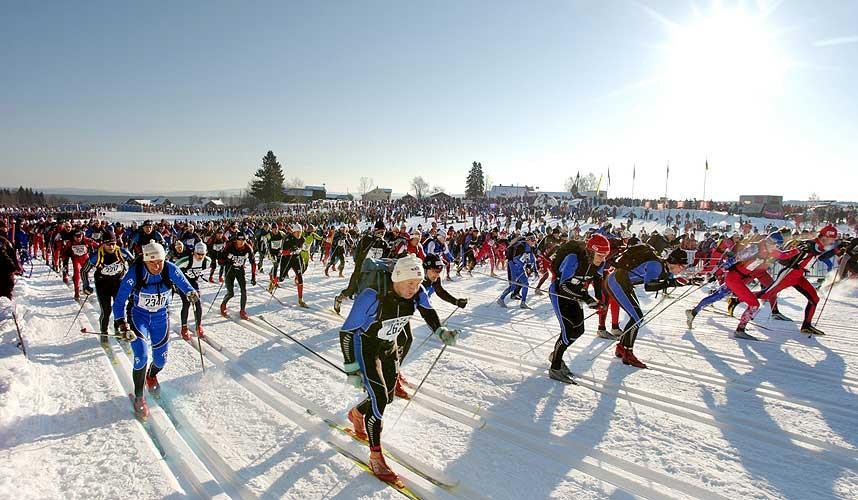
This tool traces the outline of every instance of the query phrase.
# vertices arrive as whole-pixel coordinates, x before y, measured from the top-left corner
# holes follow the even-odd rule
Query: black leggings
[[[118,291],[121,281],[111,280],[103,280],[101,281],[96,281],[96,293],[100,309],[99,324],[100,322],[100,331],[103,335],[107,333],[110,319],[112,312],[112,302]]]
[[[606,290],[611,298],[616,300],[619,305],[626,313],[630,317],[629,321],[624,328],[624,333],[622,339],[623,346],[632,350],[636,338],[643,315],[633,286],[630,282],[626,272],[622,270],[617,270],[606,278]]]
[[[341,272],[343,271],[345,263],[345,252],[343,247],[336,247],[333,252],[327,265],[326,266],[326,270],[330,268],[337,269],[337,262],[339,262],[339,266],[338,270]]]
[[[358,411],[363,415],[371,449],[379,449],[382,427],[383,414],[387,404],[393,400],[397,371],[397,349],[395,343],[378,340],[377,338],[365,335],[355,335],[353,338],[354,350],[357,360],[360,365],[364,386],[369,396],[357,406]]]
[[[558,318],[561,328],[561,332],[554,346],[551,369],[559,369],[565,352],[568,347],[584,333],[584,320],[582,308],[578,300],[571,298],[559,293],[555,281],[549,288],[550,298],[554,311]]]
[[[245,310],[247,300],[245,272],[243,267],[239,268],[230,268],[226,273],[225,281],[227,292],[221,304],[225,306],[230,299],[235,296],[234,289],[235,281],[238,281],[241,293],[240,304],[240,309]]]
[[[189,311],[191,303],[184,294],[179,293],[182,303],[182,307],[180,315],[181,319],[181,326],[187,326],[188,322]],[[201,325],[202,313],[202,304],[199,300],[194,303],[194,315],[197,327]],[[199,293],[199,286],[197,280],[193,279],[188,279],[193,288]]]

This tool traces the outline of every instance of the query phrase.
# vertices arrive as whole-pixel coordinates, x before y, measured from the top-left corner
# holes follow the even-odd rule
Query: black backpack
[[[641,244],[631,246],[617,258],[614,267],[618,269],[629,271],[633,269],[644,262],[658,259],[653,248],[646,244],[641,243]]]
[[[579,261],[579,265],[588,262],[586,245],[583,241],[572,240],[563,244],[556,250],[551,264],[551,268],[554,275],[559,278],[561,273],[559,268],[565,258],[570,254],[576,254]]]
[[[138,294],[144,285],[143,280],[143,271],[144,265],[142,257],[137,257],[132,264],[132,266],[135,271],[135,275],[136,279],[132,295]],[[170,277],[167,265],[168,264],[165,260],[163,268],[160,274],[161,278],[161,282],[168,290],[173,288],[173,283]]]

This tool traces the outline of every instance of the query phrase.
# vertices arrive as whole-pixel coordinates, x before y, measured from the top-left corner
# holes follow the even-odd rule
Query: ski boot
[[[228,318],[228,316],[226,304],[223,304],[223,302],[220,306],[220,313],[223,317]]]
[[[366,441],[368,437],[366,433],[364,418],[364,415],[358,411],[357,407],[354,407],[348,412],[347,417],[353,426],[354,430],[353,431],[354,435],[359,439]]]
[[[133,399],[133,407],[135,415],[140,420],[144,421],[148,418],[149,412],[148,406],[144,397],[140,396]]]
[[[612,325],[611,334],[615,337],[613,338],[618,339],[622,337],[624,333],[622,329],[617,325]]]
[[[181,336],[183,340],[188,341],[190,340],[190,336],[188,326],[186,325],[182,325],[181,328]]]
[[[615,357],[620,358],[624,357],[625,349],[625,348],[622,343],[617,343],[616,347],[615,348]]]
[[[625,348],[623,353],[622,360],[623,364],[632,366],[638,368],[644,369],[648,367],[644,363],[637,359],[633,352],[633,349]]]
[[[239,315],[242,320],[248,320],[250,319],[248,315],[244,309],[240,310]]]
[[[303,308],[309,308],[309,305],[301,299],[298,300],[298,305]]]
[[[520,309],[530,310],[534,309],[530,306],[525,302],[521,302],[520,307]]]
[[[739,324],[737,328],[733,335],[733,339],[741,339],[746,340],[757,341],[757,338],[747,333],[745,329],[745,325]]]
[[[203,327],[201,325],[197,325],[196,329],[196,333],[199,339],[206,339]]]
[[[549,366],[549,378],[568,384],[575,384],[572,373],[565,361],[561,359],[560,364],[560,368],[554,369]],[[552,351],[549,355],[549,363],[553,364],[554,357],[555,353]]]
[[[731,296],[730,296],[727,301],[727,312],[731,317],[732,315],[733,317],[735,308],[738,306],[739,302],[735,297]]]
[[[108,349],[109,349],[109,338],[107,332],[102,332],[100,336],[100,343],[103,348]]]
[[[784,315],[778,310],[774,310],[771,314],[770,318],[774,320],[785,321],[792,321],[790,318]]]
[[[599,326],[596,333],[598,338],[606,339],[610,339],[610,340],[614,339],[614,336],[610,333],[607,330],[604,326]]]
[[[374,475],[379,479],[385,482],[393,484],[399,487],[404,485],[397,475],[388,467],[380,448],[376,449],[371,448],[369,461],[369,465]]]
[[[329,268],[326,266],[324,270],[324,273],[326,277],[330,277],[329,272]]]
[[[411,395],[404,389],[404,385],[406,385],[406,382],[404,378],[401,374],[398,374],[395,385],[395,389],[394,393],[397,398],[408,400],[411,399]]]
[[[694,309],[688,309],[684,312],[686,313],[687,325],[687,326],[690,331],[693,327],[693,322],[696,316]]]
[[[498,298],[496,302],[500,307],[505,308],[507,307],[505,303],[503,298]]]
[[[545,292],[540,288],[538,288],[534,291],[535,295],[541,296],[545,294]]]
[[[157,379],[157,376],[151,376],[151,377],[147,375],[145,380],[148,390],[156,399],[160,399],[160,385]]]
[[[272,278],[269,283],[268,290],[268,294],[272,294],[275,289],[278,288],[278,279],[276,278]]]
[[[817,336],[825,335],[825,333],[818,329],[814,326],[807,324],[808,325],[803,325],[800,331],[802,333],[804,333],[812,336],[813,335],[819,335]]]

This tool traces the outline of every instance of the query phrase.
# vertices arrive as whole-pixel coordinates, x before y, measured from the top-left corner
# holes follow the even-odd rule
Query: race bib
[[[215,243],[212,247],[214,251],[220,252],[221,251],[224,249],[225,245],[224,243]]]
[[[345,242],[344,240],[340,240],[338,244],[339,247],[343,247],[345,246]]]
[[[101,240],[102,234],[103,233],[98,232],[92,234],[91,239],[96,240]]]
[[[745,266],[747,270],[752,271],[758,268],[765,260],[763,259],[755,259],[755,260]]]
[[[245,264],[247,260],[247,256],[245,255],[231,255],[230,258],[233,264],[233,266],[238,267],[243,267]]]
[[[195,239],[191,238],[186,240],[185,241],[185,245],[188,249],[189,248],[193,249],[195,244]]]
[[[192,268],[185,270],[185,273],[188,278],[193,279],[198,279],[199,277],[204,275],[206,270],[202,268]]]
[[[529,254],[525,253],[521,255],[520,254],[519,259],[522,264],[526,264],[530,263],[530,261]]]
[[[305,252],[309,252],[310,250],[311,245],[307,243],[304,243],[302,246],[302,251]]]
[[[111,264],[107,265],[101,268],[101,274],[108,276],[114,276],[119,274],[124,271],[124,266],[122,262],[118,262]]]
[[[150,312],[156,312],[164,308],[167,303],[169,296],[169,292],[164,292],[156,294],[145,293],[141,292],[138,297],[137,306]]]
[[[382,321],[380,329],[378,330],[377,337],[381,340],[389,341],[391,342],[395,340],[411,317],[405,316]]]
[[[270,248],[274,250],[278,250],[281,249],[282,245],[282,240],[271,240],[270,243]]]
[[[76,256],[82,256],[88,254],[86,245],[74,245],[70,248],[72,249],[72,253]]]
[[[378,259],[382,258],[383,254],[383,249],[381,248],[372,248],[368,251],[367,256],[369,258]]]

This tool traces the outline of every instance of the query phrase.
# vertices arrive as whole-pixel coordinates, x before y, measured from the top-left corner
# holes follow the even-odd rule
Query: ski
[[[394,481],[385,481],[376,476],[367,462],[349,451],[330,441],[326,441],[326,443],[334,448],[337,452],[353,461],[356,465],[366,472],[377,478],[378,480],[394,489],[407,498],[414,500],[419,500],[423,497],[419,496],[404,484],[401,479]]]
[[[133,407],[135,396],[131,393],[127,393],[132,406],[132,413],[134,417],[143,427],[156,449],[157,449],[161,459],[166,459],[167,455],[165,450],[156,436],[154,431],[151,427],[151,423],[146,419],[137,417]]]
[[[202,336],[202,341],[206,343],[214,349],[219,352],[223,352],[223,346],[211,339],[210,339],[208,335],[207,335],[203,337]]]
[[[432,484],[447,490],[451,490],[457,486],[459,482],[453,483],[443,481],[414,466],[404,459],[394,454],[383,448],[382,452],[385,457],[390,459],[414,473]],[[330,428],[340,431],[361,444],[368,445],[368,441],[357,436],[352,429],[347,427],[342,424],[331,419],[322,417],[309,409],[306,409],[307,413],[322,419]]]
[[[703,309],[703,310],[726,317],[737,319],[733,316],[732,316],[725,312],[715,309],[714,306],[710,306]],[[747,323],[759,329],[769,331],[773,331],[773,329],[759,324],[758,322],[750,321]]]

